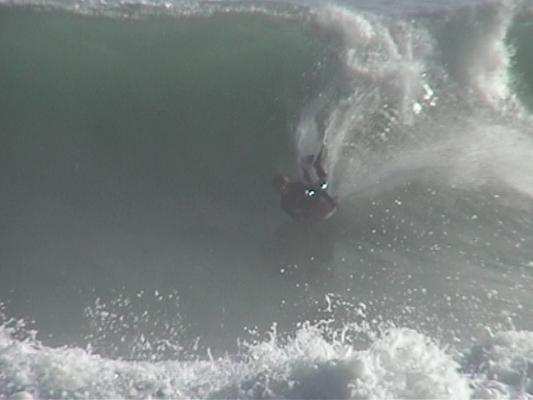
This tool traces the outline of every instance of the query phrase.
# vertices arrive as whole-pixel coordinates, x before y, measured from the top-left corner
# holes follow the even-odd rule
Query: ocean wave
[[[5,187],[4,239],[9,265],[0,285],[17,287],[13,303],[29,304],[41,322],[78,344],[79,323],[71,316],[88,315],[97,329],[86,337],[97,352],[74,346],[52,347],[7,326],[0,329],[0,398],[342,398],[532,398],[532,336],[530,330],[499,331],[484,340],[481,333],[511,314],[529,330],[532,316],[526,311],[530,295],[530,201],[533,196],[533,143],[528,93],[517,88],[531,86],[530,24],[521,20],[524,4],[504,1],[423,16],[392,16],[339,5],[300,7],[266,3],[210,3],[204,9],[197,4],[80,2],[74,3],[3,1],[0,42],[7,78],[0,115],[6,123],[0,172]],[[334,331],[305,322],[284,337],[274,331],[221,356],[180,357],[190,348],[182,339],[182,319],[151,310],[154,319],[116,320],[105,307],[85,308],[86,289],[107,290],[112,287],[171,287],[184,299],[206,342],[236,342],[247,323],[283,319],[295,324],[324,291],[354,294],[407,322],[378,332],[363,330],[363,342],[345,339],[352,325]],[[328,148],[326,163],[341,217],[314,229],[280,225],[275,197],[265,187],[276,168],[298,168],[287,145],[292,139],[297,159],[317,152],[324,140]],[[115,348],[140,346],[142,360],[114,360]],[[475,341],[460,353],[435,339],[445,330],[458,342]],[[152,346],[138,336],[124,337],[142,324],[163,347]],[[127,326],[111,333],[97,323]],[[419,319],[434,330],[412,329]],[[171,335],[171,344],[156,334]]]

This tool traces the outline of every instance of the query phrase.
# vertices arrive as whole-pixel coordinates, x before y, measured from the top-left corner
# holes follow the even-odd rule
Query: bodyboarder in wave
[[[295,220],[300,221],[324,220],[332,216],[335,212],[337,208],[335,200],[328,193],[327,175],[322,165],[324,152],[323,146],[317,156],[310,155],[304,159],[305,163],[302,168],[302,180],[292,181],[284,175],[279,175],[273,178],[273,184],[281,196],[281,208]],[[315,180],[311,177],[315,175]]]

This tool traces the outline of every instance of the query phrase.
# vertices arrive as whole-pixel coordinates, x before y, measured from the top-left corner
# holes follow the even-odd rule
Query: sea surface
[[[385,399],[533,399],[533,4],[530,0],[464,1],[455,0],[301,1],[0,0],[0,399],[186,399],[190,398]],[[298,180],[305,157],[318,153],[324,144],[330,192],[338,201],[338,213],[322,223],[296,223],[283,213],[270,179],[281,172]]]

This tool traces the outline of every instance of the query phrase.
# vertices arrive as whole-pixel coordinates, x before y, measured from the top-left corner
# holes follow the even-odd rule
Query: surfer
[[[294,219],[298,221],[319,220],[323,220],[332,216],[336,210],[336,202],[327,192],[328,185],[327,180],[327,175],[322,165],[323,151],[323,146],[316,157],[312,155],[305,158],[306,165],[303,166],[303,180],[292,181],[287,177],[283,175],[279,175],[273,178],[273,183],[278,192],[281,194],[281,208]],[[311,178],[313,168],[316,179]]]

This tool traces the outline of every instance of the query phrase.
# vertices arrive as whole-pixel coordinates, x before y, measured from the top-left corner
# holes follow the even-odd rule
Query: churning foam
[[[467,38],[443,50],[448,43],[422,24],[365,14],[331,5],[317,11],[316,22],[321,30],[337,36],[341,44],[337,54],[343,70],[328,89],[304,110],[296,133],[298,154],[305,156],[325,142],[329,150],[326,165],[331,177],[331,186],[335,194],[341,197],[372,190],[384,190],[422,176],[433,179],[446,177],[446,184],[473,187],[483,184],[499,184],[533,197],[533,163],[528,155],[533,153],[531,122],[513,92],[510,68],[512,53],[506,43],[506,37],[518,9],[516,3],[504,1],[462,11],[450,19],[454,23],[442,22],[445,30],[463,29]]]
[[[410,329],[392,328],[380,333],[366,349],[358,350],[354,344],[344,339],[346,333],[339,331],[335,336],[319,325],[303,324],[291,338],[282,339],[273,330],[266,340],[243,346],[239,354],[214,358],[209,356],[193,361],[134,362],[107,359],[78,348],[52,348],[44,346],[34,339],[16,340],[7,328],[0,328],[0,397],[14,399],[55,398],[260,398],[346,398],[369,399],[434,398],[457,400],[475,398],[525,398],[533,392],[533,373],[530,366],[533,361],[533,333],[512,331],[499,333],[471,350],[463,357],[453,356],[450,352],[422,334]]]

